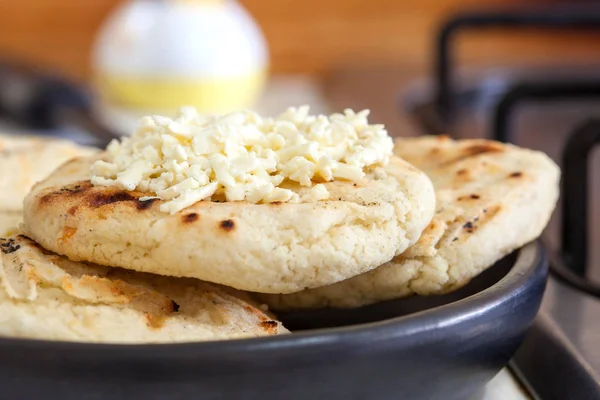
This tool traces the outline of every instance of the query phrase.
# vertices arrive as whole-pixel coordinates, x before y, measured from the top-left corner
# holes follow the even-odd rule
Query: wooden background
[[[429,63],[435,27],[449,14],[461,9],[481,5],[482,1],[468,0],[241,0],[260,23],[270,44],[273,71],[287,73],[326,73],[339,68],[390,65],[407,65],[413,68],[425,68]],[[0,0],[0,56],[10,57],[51,67],[78,79],[89,79],[89,51],[96,31],[107,14],[118,4],[118,0]],[[523,62],[558,61],[579,59],[600,58],[600,36],[590,33],[574,35],[543,34],[514,35],[497,32],[464,34],[459,41],[459,53],[464,61],[499,64],[516,58]],[[487,0],[486,6],[498,5],[511,6],[522,5],[525,1],[509,0]],[[557,61],[557,51],[563,51],[564,55]]]

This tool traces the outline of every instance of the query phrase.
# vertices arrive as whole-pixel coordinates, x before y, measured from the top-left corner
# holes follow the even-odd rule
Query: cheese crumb
[[[291,202],[315,202],[328,199],[329,193],[322,183],[336,180],[357,181],[365,176],[364,168],[375,166],[386,166],[392,153],[393,143],[383,125],[368,125],[368,109],[357,113],[347,108],[343,114],[321,115],[310,115],[308,106],[290,108],[277,118],[264,118],[250,110],[223,115],[199,114],[193,107],[183,107],[174,119],[161,116],[150,116],[142,118],[132,136],[112,141],[107,147],[104,159],[96,161],[91,168],[93,185],[114,186],[126,190],[140,190],[149,194],[146,198],[158,198],[162,200],[161,211],[173,214],[202,200],[212,200],[215,195],[228,201],[246,201],[252,203]],[[292,190],[280,187],[286,180],[311,189],[302,197]]]

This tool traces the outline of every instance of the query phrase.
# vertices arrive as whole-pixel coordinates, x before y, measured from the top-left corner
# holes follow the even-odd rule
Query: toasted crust
[[[88,156],[97,152],[93,149],[79,146],[69,141],[29,136],[0,135],[0,193],[0,211],[11,212],[21,211],[23,199],[34,184],[43,179],[54,169],[71,158],[79,156]]]
[[[426,172],[436,188],[437,208],[435,216],[417,243],[400,256],[370,272],[333,285],[283,296],[260,296],[273,310],[330,307],[354,307],[415,294],[428,295],[445,293],[461,287],[505,255],[539,236],[548,221],[557,201],[560,171],[553,161],[542,153],[486,140],[470,140],[454,141],[444,137],[411,138],[396,141],[395,153]]]
[[[160,200],[141,201],[140,197],[148,194],[94,186],[89,183],[89,168],[93,159],[77,159],[66,164],[33,189],[25,201],[24,232],[46,248],[77,261],[86,261],[164,275],[194,277],[244,290],[269,293],[286,293],[333,283],[367,271],[399,254],[416,241],[433,216],[435,199],[431,183],[425,175],[395,156],[386,169],[371,172],[361,183],[337,182],[325,183],[332,200],[314,203],[292,204],[285,203],[253,204],[242,202],[200,202],[172,216],[159,210]],[[302,195],[306,188],[289,186]]]
[[[272,335],[288,332],[280,323],[259,309],[242,293],[192,279],[169,278],[114,268],[74,262],[44,250],[33,241],[22,235],[0,240],[0,335],[5,336],[54,340],[124,343],[177,342],[217,340]]]

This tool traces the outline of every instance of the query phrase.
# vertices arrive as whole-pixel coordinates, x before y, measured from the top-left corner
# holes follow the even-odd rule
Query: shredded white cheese
[[[314,202],[327,199],[329,195],[323,183],[338,179],[356,181],[365,176],[364,167],[387,164],[392,153],[393,143],[383,125],[368,125],[368,109],[357,113],[348,109],[341,114],[309,116],[309,106],[290,108],[277,118],[263,118],[254,112],[246,111],[224,115],[201,115],[192,107],[183,107],[174,119],[160,116],[143,117],[132,136],[113,141],[108,145],[105,159],[96,161],[92,167],[92,184],[104,186],[115,186],[125,190],[137,190],[151,193],[149,197],[164,200],[159,209],[173,214],[201,200],[210,200],[215,196],[223,197],[228,201],[246,201],[251,203],[288,202]],[[294,191],[280,187],[283,181],[292,181],[312,189],[301,199]]]

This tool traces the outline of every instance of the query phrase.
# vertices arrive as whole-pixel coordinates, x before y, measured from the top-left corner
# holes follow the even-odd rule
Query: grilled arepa
[[[64,257],[48,252],[23,235],[0,239],[0,336],[54,340],[90,342],[127,343],[193,342],[275,335],[288,332],[280,323],[258,308],[239,292],[193,279],[172,278],[71,261]]]

